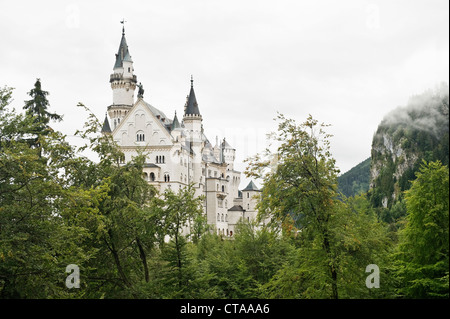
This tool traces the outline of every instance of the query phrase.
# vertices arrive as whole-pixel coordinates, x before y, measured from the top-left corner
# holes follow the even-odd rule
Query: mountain
[[[415,173],[423,160],[430,161],[440,160],[444,165],[448,165],[449,159],[449,90],[448,85],[443,83],[434,90],[429,90],[421,94],[411,97],[406,106],[397,108],[385,116],[373,137],[371,155],[369,192],[371,201],[374,206],[389,208],[402,196],[402,192],[410,187],[410,181],[415,179]]]
[[[371,157],[368,158],[351,169],[338,177],[338,191],[348,197],[354,196],[362,193],[366,193],[369,189],[370,177],[370,169]]]

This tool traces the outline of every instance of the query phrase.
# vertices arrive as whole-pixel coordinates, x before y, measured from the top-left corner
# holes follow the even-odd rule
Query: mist
[[[442,82],[433,89],[429,89],[421,94],[413,95],[409,100],[406,106],[402,106],[398,107],[386,115],[380,125],[380,127],[385,127],[400,126],[431,133],[438,138],[443,134],[449,130],[449,87],[447,83]]]

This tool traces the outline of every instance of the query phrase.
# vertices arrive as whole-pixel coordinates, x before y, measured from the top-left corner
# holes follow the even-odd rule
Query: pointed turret
[[[105,114],[105,118],[101,132],[105,134],[110,133],[112,132],[110,127],[108,119],[107,114]]]
[[[123,62],[133,62],[131,58],[125,36],[124,30],[123,29],[121,41],[119,47],[118,52],[116,55],[116,60],[114,65],[114,69],[123,67]]]
[[[181,128],[181,126],[177,117],[176,112],[175,110],[175,115],[172,123],[171,130],[173,131],[174,129]]]
[[[193,86],[193,79],[191,75],[191,86],[190,91],[187,102],[185,106],[185,114],[183,115],[188,116],[192,115],[197,116],[201,116],[196,98]]]
[[[134,93],[136,88],[137,78],[134,74],[133,64],[126,40],[124,27],[122,30],[122,35],[118,51],[115,55],[115,62],[113,70],[113,74],[110,75],[110,81],[113,94],[113,103],[108,108],[108,113],[113,125],[112,130],[116,128],[134,104]],[[120,22],[124,24],[124,21]]]

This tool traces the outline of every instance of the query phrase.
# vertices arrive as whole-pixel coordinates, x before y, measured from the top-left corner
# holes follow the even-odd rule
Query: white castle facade
[[[214,147],[204,133],[202,123],[203,119],[195,95],[192,76],[188,95],[180,121],[175,110],[173,117],[169,118],[165,113],[144,100],[142,86],[138,85],[123,28],[121,41],[110,80],[113,96],[112,104],[108,107],[102,131],[105,134],[111,134],[125,155],[124,163],[128,162],[142,150],[147,154],[142,176],[162,194],[168,187],[174,192],[193,183],[197,197],[204,194],[205,198],[203,205],[208,224],[220,235],[232,237],[237,223],[241,220],[248,221],[253,220],[257,217],[256,204],[261,192],[252,181],[245,189],[239,190],[242,173],[234,169],[234,163],[236,150],[224,139],[220,141],[216,137]],[[138,88],[137,97],[135,100],[136,88]]]

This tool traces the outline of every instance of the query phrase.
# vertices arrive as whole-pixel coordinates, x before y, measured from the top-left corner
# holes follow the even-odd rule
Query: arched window
[[[217,221],[220,221],[220,214],[218,212],[217,217]]]
[[[222,185],[222,192],[225,192],[225,187],[226,186]]]
[[[222,213],[221,217],[221,221],[224,222],[224,215]]]
[[[141,131],[139,131],[136,135],[136,141],[139,142],[145,141],[145,136],[143,132]]]
[[[152,171],[150,174],[150,178],[149,176],[150,180],[151,181],[155,181],[155,175]]]
[[[162,163],[165,163],[165,156],[162,156]]]

